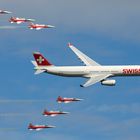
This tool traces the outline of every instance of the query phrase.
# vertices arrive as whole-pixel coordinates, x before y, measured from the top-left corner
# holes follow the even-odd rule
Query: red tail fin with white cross
[[[33,55],[38,66],[52,66],[52,65],[42,54],[38,52],[34,52]]]

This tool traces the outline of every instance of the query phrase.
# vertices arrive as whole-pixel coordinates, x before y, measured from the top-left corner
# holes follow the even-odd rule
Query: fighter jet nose
[[[47,26],[50,28],[55,28],[55,26],[49,25]]]
[[[70,114],[70,112],[65,112],[65,114]]]
[[[50,126],[50,128],[56,128],[56,126]]]

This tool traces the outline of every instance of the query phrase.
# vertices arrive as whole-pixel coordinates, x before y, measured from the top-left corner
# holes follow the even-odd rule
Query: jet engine
[[[114,80],[105,80],[101,81],[102,86],[103,85],[110,86],[114,86],[116,83],[116,81]]]

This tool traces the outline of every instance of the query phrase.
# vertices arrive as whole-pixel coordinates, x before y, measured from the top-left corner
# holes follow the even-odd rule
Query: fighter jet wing
[[[73,101],[66,101],[63,103],[67,103],[66,104],[71,102]]]
[[[54,114],[49,116],[54,117],[58,115],[56,114]]]
[[[89,78],[85,84],[79,86],[83,87],[87,87],[92,85],[105,79],[109,77],[110,76],[112,75],[110,74],[102,74],[98,75],[94,75]]]
[[[42,130],[42,128],[37,128],[36,131],[38,131]]]
[[[17,24],[21,24],[22,22],[21,21],[17,21]]]
[[[41,30],[43,28],[36,28],[36,30]]]
[[[90,66],[100,66],[100,64],[99,64],[93,60],[83,53],[76,48],[71,44],[69,43],[68,45],[71,49],[78,57],[85,65]]]

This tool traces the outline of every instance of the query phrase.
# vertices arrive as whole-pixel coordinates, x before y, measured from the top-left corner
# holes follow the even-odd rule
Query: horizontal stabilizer
[[[36,62],[37,61],[31,61],[31,62],[36,68],[38,66]]]
[[[47,70],[36,70],[35,75],[41,74],[42,73],[46,71]]]

